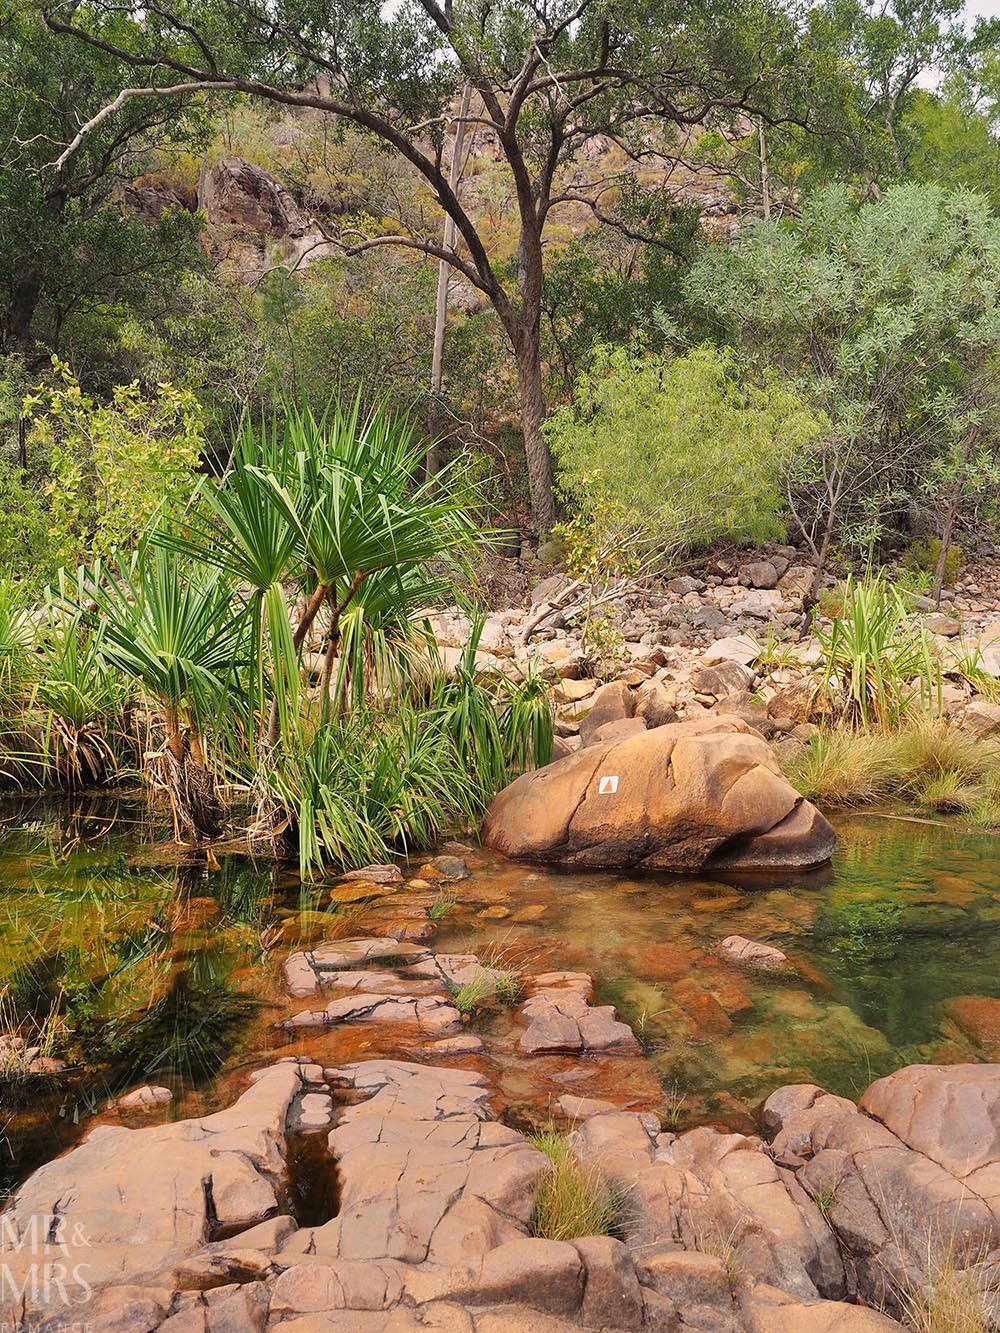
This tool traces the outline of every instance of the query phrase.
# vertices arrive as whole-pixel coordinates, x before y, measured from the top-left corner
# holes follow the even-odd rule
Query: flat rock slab
[[[323,1010],[302,1012],[283,1022],[284,1027],[322,1027],[345,1023],[404,1024],[417,1024],[423,1031],[442,1036],[460,1032],[462,1026],[460,1012],[443,997],[436,995],[411,996],[360,992],[331,1001]]]
[[[153,1279],[213,1239],[215,1228],[243,1229],[280,1212],[279,1197],[284,1176],[285,1124],[297,1099],[308,1089],[307,1075],[296,1061],[284,1061],[268,1067],[230,1109],[197,1119],[137,1129],[100,1125],[78,1147],[35,1171],[17,1192],[3,1216],[4,1234],[24,1242],[21,1250],[5,1246],[5,1270],[12,1279],[29,1274],[32,1264],[67,1263],[62,1241],[76,1236],[86,1248],[68,1262],[86,1263],[90,1288]],[[41,1244],[36,1231],[41,1218],[58,1219],[54,1243]]]
[[[587,974],[557,973],[534,978],[528,985],[529,997],[520,1008],[519,1015],[528,1027],[518,1040],[518,1049],[526,1054],[558,1052],[633,1053],[641,1049],[631,1029],[618,1020],[613,1006],[590,1007],[589,1000],[593,984]]]
[[[361,881],[379,885],[401,883],[403,879],[402,870],[394,864],[379,864],[364,867],[347,872],[339,878],[341,883]]]
[[[332,979],[329,974],[352,971],[363,967],[366,963],[389,959],[406,964],[418,963],[430,957],[430,951],[421,945],[385,937],[371,938],[367,937],[323,943],[313,949],[292,953],[284,963],[285,982],[289,993],[293,998],[304,998],[317,992],[321,984]]]

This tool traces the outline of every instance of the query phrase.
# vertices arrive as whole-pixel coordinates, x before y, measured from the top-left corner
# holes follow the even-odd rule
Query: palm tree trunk
[[[330,591],[329,585],[319,583],[308,601],[304,612],[293,634],[292,645],[297,654],[305,639]],[[275,676],[275,696],[272,700],[265,742],[268,749],[273,749],[280,739],[281,732],[280,709],[277,692],[281,687],[276,671]]]

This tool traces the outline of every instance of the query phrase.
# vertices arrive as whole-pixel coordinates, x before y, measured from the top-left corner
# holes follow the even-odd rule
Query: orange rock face
[[[778,868],[803,869],[823,864],[832,854],[836,834],[824,817],[789,785],[765,741],[738,717],[708,715],[703,718],[664,726],[620,741],[592,745],[546,767],[523,775],[495,798],[483,828],[484,843],[511,857],[597,868],[639,868],[689,871],[708,867],[733,871]]]

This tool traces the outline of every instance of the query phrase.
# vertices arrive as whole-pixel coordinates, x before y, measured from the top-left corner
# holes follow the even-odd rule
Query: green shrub
[[[391,854],[430,847],[443,834],[476,821],[484,809],[482,792],[459,754],[443,718],[403,707],[397,714],[366,713],[321,725],[310,739],[289,737],[257,779],[262,801],[255,836],[272,836],[275,830],[291,832],[297,842],[301,872],[306,877],[322,865],[353,866],[386,860]]]
[[[941,545],[940,539],[935,537],[917,539],[907,549],[902,558],[903,567],[915,574],[922,574],[933,578],[940,557]],[[955,542],[951,542],[945,557],[943,581],[945,585],[953,584],[961,572],[964,560],[961,549]]]
[[[758,384],[741,375],[732,354],[703,345],[676,359],[641,355],[626,347],[600,350],[590,373],[579,376],[573,405],[556,412],[547,424],[547,435],[557,462],[562,490],[573,507],[595,528],[597,541],[613,550],[625,548],[664,559],[683,548],[705,544],[721,537],[756,543],[782,534],[783,478],[788,458],[815,439],[821,422],[793,390],[768,377]]]

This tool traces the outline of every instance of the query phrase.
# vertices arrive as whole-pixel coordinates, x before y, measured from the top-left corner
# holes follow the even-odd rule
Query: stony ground
[[[1000,1065],[912,1066],[872,1085],[857,1104],[802,1083],[776,1090],[763,1108],[764,1138],[709,1125],[676,1134],[659,1077],[634,1033],[609,1005],[595,1004],[590,974],[529,968],[513,987],[499,959],[434,951],[431,910],[446,879],[465,874],[460,859],[445,856],[427,865],[404,886],[396,867],[366,868],[333,888],[335,902],[364,901],[363,932],[351,939],[318,938],[285,960],[288,1012],[281,1020],[300,1053],[257,1070],[233,1107],[202,1118],[169,1122],[166,1089],[137,1088],[76,1148],[33,1174],[0,1217],[0,1327],[222,1333],[286,1326],[299,1332],[434,1329],[461,1331],[717,1330],[721,1333],[858,1333],[897,1326],[909,1295],[944,1289],[995,1301],[995,1256],[1000,1250]],[[559,579],[487,622],[480,659],[499,670],[534,659],[551,678],[563,754],[713,711],[737,717],[785,749],[804,745],[815,724],[812,671],[822,652],[817,640],[777,642],[795,628],[808,571],[791,548],[773,547],[742,562],[718,562],[615,611],[624,639],[613,671],[593,661],[561,614]],[[573,1153],[616,1189],[622,1205],[615,1235],[551,1240],[531,1234],[535,1194],[551,1165],[508,1112],[512,1086],[569,1134]],[[916,606],[948,666],[974,650],[985,673],[1000,678],[1000,610],[991,602],[992,570],[976,570],[951,591],[940,612]],[[783,962],[758,942],[733,936],[704,965],[739,995],[741,973]],[[955,721],[980,734],[1000,728],[1000,709],[954,670],[945,707]],[[506,985],[511,1019],[480,1036],[465,1022],[463,992],[497,993]],[[469,628],[457,611],[436,624],[444,652],[459,652]]]
[[[815,689],[824,651],[815,633],[802,634],[802,600],[814,572],[796,547],[773,545],[756,552],[708,560],[695,570],[646,589],[632,589],[596,607],[593,618],[606,619],[617,637],[611,651],[582,645],[581,592],[573,593],[567,576],[558,573],[533,584],[524,575],[516,582],[518,604],[496,609],[486,621],[477,658],[482,665],[501,671],[533,664],[553,678],[560,755],[586,743],[602,722],[636,717],[652,725],[692,717],[712,708],[742,717],[782,746],[785,758],[803,745],[825,708]],[[971,564],[953,586],[944,590],[939,610],[926,596],[910,595],[914,619],[925,625],[941,656],[945,677],[942,700],[945,714],[978,735],[1000,731],[1000,705],[970,682],[960,666],[974,661],[986,678],[1000,679],[1000,563]],[[435,618],[435,634],[446,656],[457,655],[468,640],[469,620],[456,608]],[[623,681],[633,693],[631,707],[604,709],[586,722],[601,682]],[[821,600],[813,625],[829,630],[831,603]],[[830,576],[827,591],[832,597],[836,581]]]

